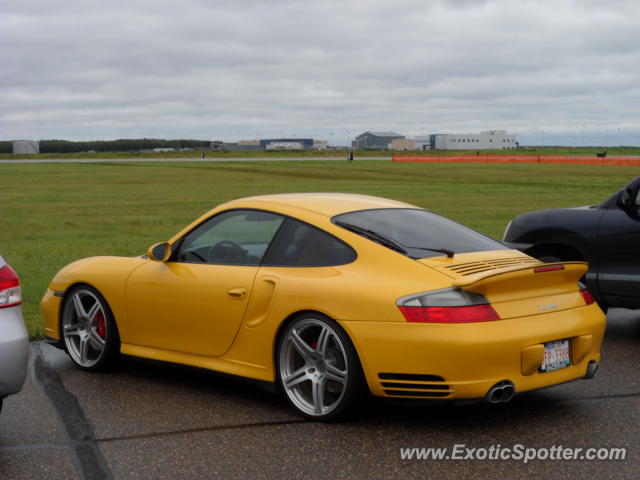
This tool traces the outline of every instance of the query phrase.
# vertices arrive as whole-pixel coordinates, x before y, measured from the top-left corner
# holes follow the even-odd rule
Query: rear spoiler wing
[[[543,288],[548,285],[556,285],[560,283],[577,283],[584,276],[588,269],[588,262],[555,262],[523,267],[516,267],[507,271],[493,272],[482,272],[464,277],[453,282],[454,286],[480,293],[499,286],[507,287],[525,283],[531,288]]]

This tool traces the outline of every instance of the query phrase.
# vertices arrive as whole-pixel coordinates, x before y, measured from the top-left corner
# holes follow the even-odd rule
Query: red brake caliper
[[[317,347],[317,341],[313,341],[311,344],[311,348],[315,350]]]
[[[97,326],[97,332],[100,337],[104,339],[106,335],[106,327],[104,314],[102,312],[98,312],[96,316]]]

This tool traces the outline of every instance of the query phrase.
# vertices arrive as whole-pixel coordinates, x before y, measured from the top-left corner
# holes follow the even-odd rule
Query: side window
[[[185,236],[179,243],[176,251],[171,260],[179,262],[241,265],[259,265],[270,243],[284,220],[282,216],[262,211],[246,210],[234,210],[221,213],[205,221]]]
[[[264,265],[279,266],[324,266],[341,265],[349,263],[356,259],[356,254],[354,250],[342,241],[319,229],[299,221],[288,218],[278,234],[273,245],[263,263]]]

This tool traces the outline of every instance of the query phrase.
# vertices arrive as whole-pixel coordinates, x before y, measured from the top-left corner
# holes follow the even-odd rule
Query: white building
[[[303,150],[304,146],[302,142],[277,141],[276,141],[272,141],[265,146],[266,150]]]
[[[415,141],[415,149],[418,150],[429,150],[431,145],[430,140],[430,136],[416,136]]]
[[[13,142],[13,154],[39,154],[39,141],[29,140],[17,140]]]
[[[517,148],[516,135],[507,134],[505,130],[492,130],[482,132],[479,134],[438,134],[430,135],[430,149],[435,150],[473,150],[496,149],[513,149]]]

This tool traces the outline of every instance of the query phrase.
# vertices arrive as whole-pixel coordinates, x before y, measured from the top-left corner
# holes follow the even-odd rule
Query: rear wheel
[[[320,421],[329,421],[346,415],[355,404],[362,391],[363,381],[361,369],[357,354],[348,336],[336,322],[321,314],[305,314],[294,320],[285,330],[279,341],[277,354],[279,383],[289,402],[297,411],[307,418]]]
[[[116,324],[110,309],[106,301],[96,289],[87,285],[80,285],[71,290],[66,296],[62,312],[62,333],[66,349],[74,363],[81,369],[94,371],[103,370],[110,366],[119,354],[120,342]]]

